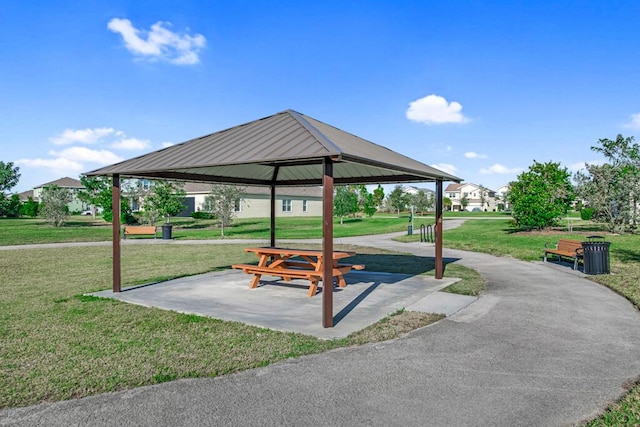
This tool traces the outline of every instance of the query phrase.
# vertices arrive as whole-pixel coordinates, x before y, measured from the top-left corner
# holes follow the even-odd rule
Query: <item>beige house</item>
[[[449,198],[452,203],[451,209],[454,211],[497,211],[496,192],[486,188],[482,188],[478,185],[471,183],[463,183],[455,184],[450,184],[446,187],[444,196]],[[466,207],[463,208],[464,202],[466,198]]]
[[[276,192],[276,216],[322,216],[322,187],[277,187]],[[270,187],[246,186],[245,190],[236,205],[236,218],[257,218],[270,217]],[[184,187],[186,194],[186,202],[187,208],[182,216],[190,215],[193,211],[202,211],[205,199],[211,190],[211,184],[187,182]]]

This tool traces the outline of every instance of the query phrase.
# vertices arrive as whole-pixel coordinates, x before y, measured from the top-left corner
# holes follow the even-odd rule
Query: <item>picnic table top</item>
[[[300,249],[272,247],[252,247],[250,248],[244,248],[245,252],[253,252],[257,254],[277,255],[300,256],[308,256],[323,257],[323,250]],[[333,258],[335,259],[344,258],[356,255],[356,252],[350,251],[333,251]]]

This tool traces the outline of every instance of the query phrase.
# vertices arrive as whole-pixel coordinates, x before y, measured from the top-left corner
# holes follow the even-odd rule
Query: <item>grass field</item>
[[[0,246],[60,242],[111,241],[112,230],[111,225],[100,219],[93,221],[90,217],[72,216],[64,227],[56,228],[49,226],[44,219],[0,219]],[[407,230],[408,217],[388,216],[375,216],[371,218],[345,218],[344,223],[334,222],[334,234],[336,238]],[[221,232],[213,220],[197,220],[190,218],[173,218],[173,237],[177,240],[197,240],[222,239]],[[318,238],[322,236],[321,217],[291,217],[289,218],[278,218],[276,222],[276,238]],[[268,217],[259,219],[235,219],[233,226],[225,228],[225,238],[270,239],[270,227]]]
[[[16,407],[40,402],[76,398],[104,392],[120,390],[187,377],[211,377],[269,364],[288,358],[325,351],[334,348],[390,339],[440,319],[438,315],[402,311],[344,339],[326,341],[299,334],[278,332],[247,325],[133,305],[112,300],[88,297],[83,294],[111,287],[111,247],[49,248],[0,251],[0,407]],[[228,268],[231,263],[256,261],[254,255],[245,253],[240,245],[191,245],[130,245],[123,247],[123,281],[125,285],[137,284]],[[375,264],[378,271],[429,274],[422,258],[366,248],[342,247],[359,252],[353,262]],[[447,276],[464,278],[460,285],[476,294],[485,284],[475,271],[451,264],[447,269]],[[5,234],[8,222],[0,221],[0,233]]]

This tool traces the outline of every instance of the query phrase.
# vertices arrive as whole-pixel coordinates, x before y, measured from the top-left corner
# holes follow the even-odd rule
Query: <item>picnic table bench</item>
[[[123,236],[125,240],[127,236],[134,235],[153,235],[155,240],[157,236],[157,226],[134,226],[128,225],[124,227]]]
[[[257,287],[262,276],[266,275],[282,278],[285,282],[295,278],[308,280],[310,284],[308,295],[313,297],[317,292],[318,282],[322,280],[323,268],[323,251],[267,247],[261,248],[246,248],[244,252],[254,252],[259,258],[258,264],[233,264],[232,268],[242,270],[246,273],[255,275],[249,284],[251,289]],[[355,252],[343,251],[333,251],[333,278],[336,278],[340,287],[346,287],[344,275],[353,269],[358,270],[364,269],[365,265],[340,264],[338,260],[355,255]]]
[[[560,262],[563,257],[572,259],[574,263],[573,269],[577,271],[578,265],[578,261],[583,258],[584,250],[581,241],[566,239],[561,239],[556,243],[549,243],[545,244],[544,255],[544,262],[547,262],[547,255],[550,254],[556,255]]]

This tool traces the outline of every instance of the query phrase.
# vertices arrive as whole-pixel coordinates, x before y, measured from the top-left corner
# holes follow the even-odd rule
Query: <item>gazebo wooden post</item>
[[[333,172],[333,159],[326,157],[323,162],[324,169],[323,180],[323,241],[322,245],[323,257],[322,288],[323,303],[322,304],[323,309],[322,322],[324,328],[328,328],[333,327],[333,226],[333,191],[334,187]]]
[[[113,287],[113,292],[117,293],[121,291],[121,259],[120,236],[120,174],[113,174],[112,179],[112,249]]]
[[[443,179],[436,179],[436,209],[435,232],[435,279],[443,279],[443,255],[442,251],[443,241],[442,235],[443,227]]]
[[[270,246],[275,247],[276,236],[275,233],[276,224],[275,221],[276,199],[276,194],[275,192],[276,186],[272,183],[270,187]]]
[[[276,236],[275,232],[276,228],[276,187],[277,179],[280,167],[276,165],[274,169],[272,178],[270,186],[270,246],[275,248]]]

